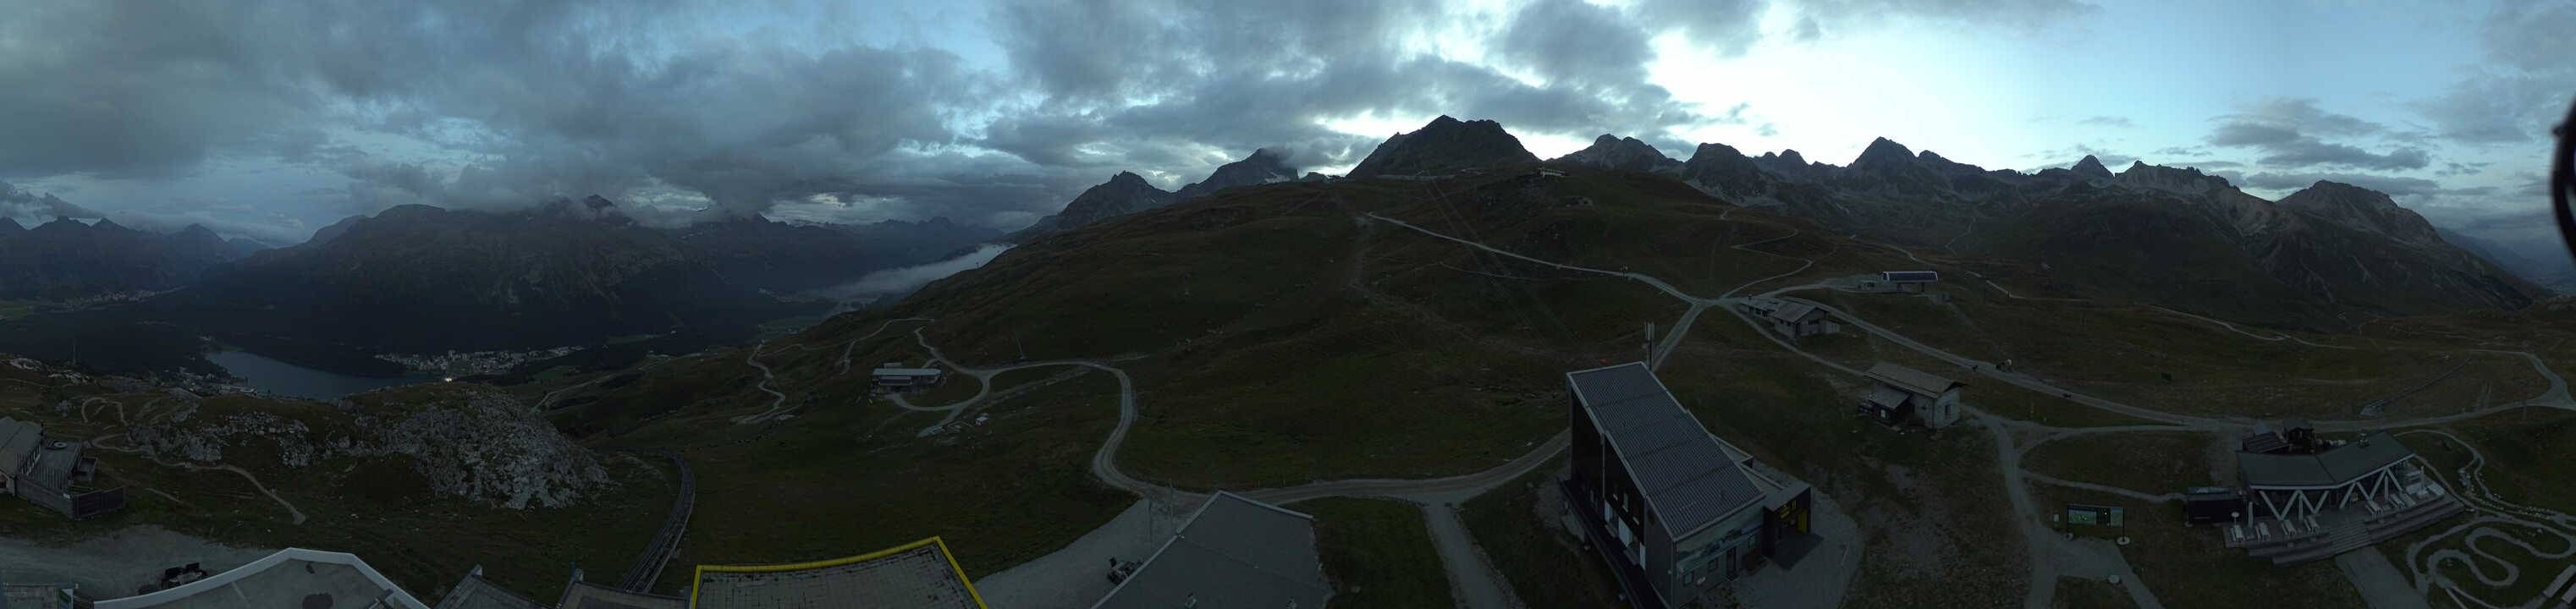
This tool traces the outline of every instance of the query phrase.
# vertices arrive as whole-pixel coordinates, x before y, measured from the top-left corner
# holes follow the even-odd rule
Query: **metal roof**
[[[28,456],[36,450],[41,440],[42,426],[32,422],[16,420],[8,417],[0,417],[0,474],[15,476],[24,468]]]
[[[1568,373],[1569,385],[1623,462],[1669,537],[1679,539],[1760,500],[1762,494],[1694,415],[1684,409],[1642,361]]]
[[[1797,322],[1808,316],[1822,314],[1815,304],[1802,302],[1787,302],[1770,311],[1767,316],[1776,320],[1790,322]]]
[[[882,551],[847,558],[791,564],[726,566],[700,564],[693,579],[689,606],[716,609],[820,609],[850,607],[891,607],[981,609],[985,606],[938,537],[933,537]]]
[[[231,609],[246,607],[300,607],[326,609],[352,609],[385,607],[401,609],[430,609],[352,554],[288,548],[245,565],[200,580],[143,595],[96,602],[97,609],[129,609],[149,607]]]
[[[1871,389],[1864,399],[1866,403],[1885,409],[1894,409],[1901,406],[1908,396],[1905,391],[1891,387],[1879,386]]]
[[[941,374],[942,370],[930,368],[879,368],[874,370],[874,374],[878,376],[935,376]]]
[[[1930,282],[1938,280],[1938,271],[1881,271],[1882,279],[1887,281],[1901,283],[1911,283]]]
[[[84,445],[76,441],[40,438],[37,448],[26,460],[21,475],[21,482],[32,482],[39,486],[58,491],[67,490]]]
[[[1312,517],[1220,490],[1175,535],[1107,595],[1091,606],[1095,609],[1165,609],[1184,606],[1194,598],[1198,607],[1296,608],[1313,609],[1324,607],[1333,590],[1323,577]]]
[[[0,583],[0,608],[11,609],[71,609],[74,605],[70,598],[71,584],[50,585],[14,584]]]
[[[625,591],[611,587],[580,581],[569,582],[557,605],[557,609],[685,609],[688,600],[682,598]]]
[[[436,607],[436,609],[546,609],[545,605],[502,588],[481,577],[479,567],[468,574],[451,589]]]
[[[1928,397],[1937,397],[1954,387],[1964,385],[1959,382],[1901,365],[1887,362],[1876,363],[1867,373],[1868,376],[1908,392]]]
[[[2238,452],[2239,469],[2245,483],[2251,487],[2334,487],[2347,483],[2413,456],[2413,451],[2385,432],[2374,432],[2337,447],[2313,454],[2272,454]]]

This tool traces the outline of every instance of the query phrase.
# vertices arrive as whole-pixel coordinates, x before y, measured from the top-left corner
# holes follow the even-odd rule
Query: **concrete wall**
[[[1953,387],[1937,398],[1929,410],[1921,414],[1927,426],[1936,429],[1943,428],[1957,421],[1960,415],[1961,388]]]

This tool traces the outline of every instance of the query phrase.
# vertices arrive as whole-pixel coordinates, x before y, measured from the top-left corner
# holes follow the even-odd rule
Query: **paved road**
[[[1478,547],[1456,511],[1456,505],[1448,503],[1421,503],[1421,507],[1432,539],[1442,558],[1443,566],[1450,582],[1454,601],[1458,606],[1470,608],[1505,608],[1522,606],[1507,584],[1491,566],[1490,560]]]
[[[2334,561],[2338,567],[2354,585],[2370,609],[2431,609],[2425,594],[2407,586],[2407,576],[2397,569],[2376,546],[2365,546],[2335,556]]]

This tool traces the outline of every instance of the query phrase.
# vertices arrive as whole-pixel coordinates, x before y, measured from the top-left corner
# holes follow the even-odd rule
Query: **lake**
[[[243,351],[222,351],[209,354],[205,357],[234,376],[243,378],[250,386],[273,394],[319,400],[329,400],[381,388],[440,381],[440,377],[427,374],[413,374],[397,377],[365,377],[334,373],[301,366]]]

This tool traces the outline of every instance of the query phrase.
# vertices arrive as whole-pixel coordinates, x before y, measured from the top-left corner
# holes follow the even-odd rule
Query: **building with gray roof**
[[[1859,410],[1892,424],[1908,421],[1918,422],[1929,428],[1940,429],[1956,422],[1961,412],[1960,401],[1966,384],[1894,363],[1879,362],[1864,374],[1875,383],[1863,397]]]
[[[1701,599],[1705,592],[1763,564],[1786,536],[1806,534],[1809,493],[1804,484],[1767,483],[1747,468],[1751,458],[1721,442],[1663,386],[1643,362],[1570,372],[1571,477],[1566,482],[1568,500],[1636,602],[1645,607],[1680,607]]]
[[[1211,497],[1164,545],[1092,607],[1096,609],[1164,609],[1180,607],[1220,607],[1318,609],[1325,607],[1333,591],[1323,575],[1312,516],[1222,491]]]
[[[687,599],[622,590],[617,588],[582,581],[576,571],[575,579],[568,584],[556,607],[560,609],[683,609],[688,606]]]
[[[124,503],[123,488],[97,488],[92,485],[97,467],[96,459],[82,456],[86,444],[75,440],[44,437],[41,425],[0,416],[0,491],[76,519],[95,517],[121,509]]]
[[[2249,556],[2282,565],[2327,559],[2346,551],[2387,541],[2436,524],[2468,509],[2436,479],[2423,473],[2425,466],[2413,451],[2387,432],[2372,432],[2338,443],[2317,438],[2304,421],[2284,422],[2286,442],[2263,446],[2272,452],[2241,451],[2236,454],[2239,475],[2246,488],[2240,506],[2225,534],[2227,547],[2244,549]]]
[[[71,584],[52,584],[10,583],[5,580],[6,572],[0,572],[0,609],[71,609],[76,606],[75,595],[76,587]]]
[[[1813,303],[1769,297],[1752,297],[1740,301],[1738,305],[1745,313],[1752,315],[1768,325],[1773,332],[1793,341],[1809,336],[1840,333],[1841,326],[1831,320],[1826,310]]]
[[[2402,485],[2398,469],[2414,457],[2414,452],[2386,432],[2375,432],[2316,453],[2282,453],[2238,452],[2237,457],[2240,475],[2250,494],[2249,503],[2276,519],[2314,515],[2322,510],[2343,507],[2357,500],[2364,501],[2397,492]]]
[[[545,605],[495,585],[482,576],[483,569],[477,565],[443,597],[435,609],[547,609]]]
[[[255,607],[296,607],[306,609],[431,609],[354,555],[290,547],[234,569],[199,580],[142,595],[96,602],[96,609],[239,609]]]

